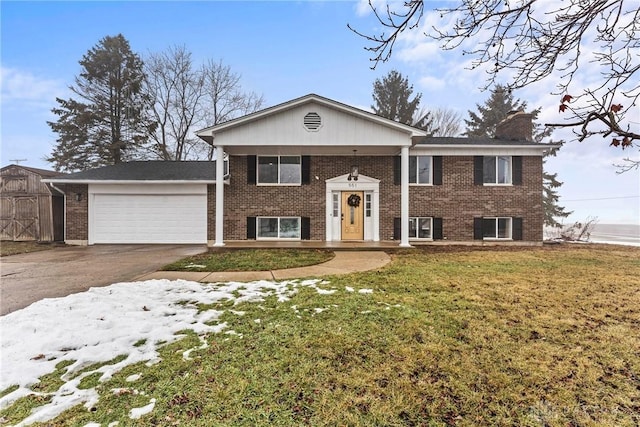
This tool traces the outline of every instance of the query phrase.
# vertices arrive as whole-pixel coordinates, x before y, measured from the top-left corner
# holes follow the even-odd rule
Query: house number
[[[357,183],[351,182],[348,184],[349,188],[357,188]]]

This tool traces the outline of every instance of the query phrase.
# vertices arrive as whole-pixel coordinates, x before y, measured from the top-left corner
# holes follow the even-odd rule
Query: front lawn
[[[244,250],[220,251],[214,251],[189,257],[163,267],[165,271],[225,272],[230,271],[265,271],[308,266],[323,263],[333,258],[333,252],[325,250],[291,249],[242,249]]]
[[[138,363],[124,367],[100,384],[85,366],[86,387],[96,387],[100,399],[89,410],[79,404],[43,425],[62,426],[98,424],[185,426],[293,426],[638,426],[640,421],[640,249],[600,245],[560,245],[555,247],[478,249],[435,248],[398,252],[388,266],[378,271],[341,276],[308,285],[280,285],[291,290],[284,299],[282,288],[261,299],[247,298],[248,288],[233,288],[234,298],[199,306],[202,315],[217,313],[211,324],[224,325],[222,332],[199,335],[185,330],[186,337],[159,347],[160,361],[155,364]],[[33,393],[0,411],[0,418],[14,425],[51,396]],[[45,376],[37,391],[59,387],[58,374]],[[180,316],[172,304],[167,304],[165,316]],[[156,306],[148,303],[139,312],[152,313]],[[131,351],[121,347],[111,357]],[[55,368],[61,372],[67,369],[62,362]],[[0,389],[0,397],[12,392]],[[149,345],[144,339],[135,345]]]

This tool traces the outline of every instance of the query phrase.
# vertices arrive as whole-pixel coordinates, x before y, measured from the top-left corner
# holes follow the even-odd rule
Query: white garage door
[[[207,243],[207,194],[93,194],[90,207],[89,244],[98,243]]]

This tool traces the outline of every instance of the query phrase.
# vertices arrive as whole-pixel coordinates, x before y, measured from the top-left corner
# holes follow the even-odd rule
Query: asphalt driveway
[[[87,290],[91,287],[102,286],[125,281],[130,281],[140,276],[157,270],[163,266],[184,257],[206,251],[206,245],[97,245],[85,247],[65,247],[32,253],[9,256],[0,258],[0,316],[27,306],[34,302],[46,298],[60,297]]]

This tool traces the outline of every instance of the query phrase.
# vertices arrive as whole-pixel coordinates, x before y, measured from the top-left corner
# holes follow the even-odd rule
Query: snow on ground
[[[157,363],[159,343],[168,343],[183,337],[175,334],[182,330],[192,330],[199,335],[222,332],[239,335],[217,320],[224,311],[209,310],[198,313],[197,304],[211,304],[228,301],[241,302],[259,302],[274,294],[280,302],[288,300],[300,286],[312,287],[320,294],[333,293],[318,287],[329,282],[316,280],[272,282],[260,281],[245,283],[234,282],[214,284],[203,284],[181,280],[151,280],[142,282],[114,284],[106,287],[92,288],[87,291],[62,298],[46,299],[35,303],[24,309],[0,317],[1,344],[0,367],[0,391],[16,385],[17,389],[0,398],[0,409],[6,408],[21,397],[36,393],[29,388],[39,382],[39,377],[55,371],[58,363],[68,361],[61,379],[66,382],[56,392],[45,394],[52,397],[50,402],[36,409],[17,426],[50,420],[81,402],[89,409],[97,403],[98,395],[95,389],[79,389],[78,385],[84,377],[99,372],[103,383],[126,366],[140,362]],[[124,353],[126,359],[76,375],[79,371],[88,366],[109,361]],[[137,418],[153,410],[155,400],[151,399],[148,405],[131,411],[130,418]],[[190,359],[191,348],[182,354],[185,359]],[[126,381],[135,381],[140,377],[130,376]],[[207,346],[206,340],[202,339],[200,349]],[[363,289],[364,293],[372,293],[370,289]],[[245,313],[232,311],[240,316]]]

